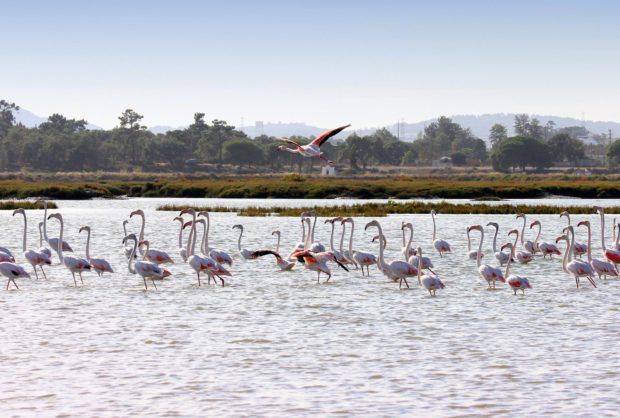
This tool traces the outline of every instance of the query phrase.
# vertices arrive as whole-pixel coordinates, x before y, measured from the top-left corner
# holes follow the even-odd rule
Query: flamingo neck
[[[317,215],[314,216],[314,221],[312,227],[311,239],[311,243],[315,242],[314,241],[315,233],[315,228],[317,220]]]
[[[203,222],[201,222],[203,226],[203,237],[201,243],[201,249],[202,253],[206,255],[208,253],[206,243],[206,234],[207,236],[206,229],[206,224],[203,220]],[[200,220],[196,221],[199,222]]]
[[[535,247],[538,242],[539,238],[541,234],[541,223],[538,223],[538,232],[534,242],[535,245]]]
[[[332,221],[331,223],[331,227],[330,244],[330,249],[333,251],[335,251],[333,243],[334,231],[334,221]]]
[[[524,236],[525,234],[526,218],[524,214],[523,219],[523,224],[520,236],[521,238],[521,244],[523,247],[524,243]]]
[[[207,222],[206,226],[205,239],[205,245],[204,243],[205,250],[205,254],[207,254],[209,250],[209,241],[210,221],[210,217],[208,213],[207,213],[205,217],[206,217],[206,222]]]
[[[478,248],[477,257],[477,266],[480,267],[481,265],[481,261],[482,249],[484,238],[484,229],[482,228],[480,229],[481,235],[481,236]]]
[[[60,224],[60,228],[59,239],[57,248],[57,252],[59,260],[64,263],[63,248],[63,239],[64,227],[64,223],[62,218],[59,218]]]
[[[181,218],[180,223],[180,229],[178,237],[178,246],[179,248],[183,248],[182,240],[183,230],[183,221]]]
[[[468,252],[472,251],[471,250],[471,243],[470,232],[468,228],[467,231],[467,236],[468,248]]]
[[[591,265],[592,262],[591,247],[591,229],[589,224],[586,224],[588,236],[588,244],[587,253],[588,261]]]
[[[240,228],[240,232],[238,240],[238,249],[241,253],[241,244],[242,236],[244,231],[243,228]]]
[[[47,201],[45,200],[43,201],[44,207],[44,213],[43,228],[43,232],[44,240],[48,243],[49,243],[49,239],[48,238],[46,224],[47,226]]]
[[[301,221],[302,227],[302,233],[301,242],[305,243],[306,239],[306,227],[304,219],[302,217],[302,223]]]
[[[601,207],[601,209],[599,211],[601,222],[601,240],[603,253],[606,249],[605,240],[605,235],[604,231],[605,225],[604,212]]]
[[[377,225],[377,226],[379,233],[379,262],[383,268],[390,268],[387,264],[384,259],[384,249],[385,251],[384,237],[382,231],[381,225]]]
[[[23,252],[26,252],[27,248],[27,222],[26,215],[27,214],[23,213],[24,217],[24,224],[23,243]]]
[[[304,249],[304,250],[308,250],[310,248],[311,240],[311,229],[310,222],[308,218],[306,218],[307,220],[307,224],[308,230],[305,238]]]
[[[142,260],[147,260],[147,254],[149,250],[150,244],[149,240],[148,242],[147,240],[145,244],[142,244],[146,247],[143,251],[142,258]]]
[[[342,224],[342,231],[339,246],[339,250],[342,255],[344,242],[344,237],[346,229],[346,223],[344,224]]]
[[[574,250],[574,242],[575,238],[574,235],[574,231],[571,229],[569,229],[569,234],[570,234],[569,238],[570,242],[570,248],[568,256],[568,259],[569,263],[572,259],[572,257]]]
[[[511,265],[512,257],[513,256],[509,257],[507,262],[505,276],[503,277],[507,278],[509,277],[509,273]],[[511,255],[513,254],[514,246],[511,250]]]
[[[186,254],[188,258],[194,255],[195,244],[196,240],[195,234],[196,230],[195,222],[196,220],[196,216],[195,212],[193,213],[192,214],[192,224],[188,238],[186,250]]]
[[[85,252],[86,258],[90,260],[89,248],[90,244],[91,231],[88,228],[87,230],[87,234],[86,247]],[[61,245],[60,242],[59,245]]]
[[[511,252],[511,256],[514,257],[515,255],[516,248],[518,240],[519,234],[518,236],[518,231],[515,237],[515,241]]]
[[[567,237],[566,241],[566,245],[567,244],[563,258],[563,263],[562,265],[565,272],[570,274],[570,273],[567,268],[568,263],[569,259],[568,261],[570,247],[570,243]]]
[[[434,213],[431,213],[433,222],[433,239],[432,237],[433,242],[435,241],[436,237],[436,226],[435,217]]]
[[[128,263],[128,271],[133,274],[136,274],[136,270],[133,267],[133,263],[137,249],[137,240],[133,237],[130,239],[133,239],[134,243]]]
[[[496,228],[493,240],[493,251],[494,253],[497,252],[496,248],[497,248],[496,244],[498,232],[498,228],[496,226]]]
[[[279,232],[277,235],[277,239],[276,252],[279,253],[280,245],[280,241],[281,237]]]
[[[423,264],[422,261],[422,251],[420,250],[417,255],[418,262],[417,267],[417,275],[418,281],[420,284],[421,278],[421,273]]]
[[[39,228],[40,239],[39,243],[39,247],[42,247],[43,245],[43,233],[42,231],[43,223],[40,222],[38,226]]]
[[[410,229],[410,234],[409,239],[406,245],[406,248],[404,256],[405,257],[405,261],[408,261],[408,257],[412,242],[413,234],[413,230],[412,228],[408,228]],[[404,228],[403,230],[403,235],[404,233]]]
[[[351,224],[351,229],[350,233],[348,251],[349,249],[349,257],[352,257],[353,253],[352,249],[353,241],[354,227],[354,223],[352,219],[349,221]]]
[[[138,213],[141,218],[141,227],[138,240],[140,242],[144,240],[145,224],[145,217],[142,213]],[[143,249],[141,244],[138,248],[139,253],[144,257],[146,253],[147,250],[148,252],[148,246],[146,251],[144,250]]]

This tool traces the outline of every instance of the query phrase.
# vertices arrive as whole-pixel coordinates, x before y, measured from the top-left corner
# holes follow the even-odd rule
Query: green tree
[[[14,116],[13,111],[17,111],[21,108],[15,104],[2,99],[0,102],[0,134],[4,135],[8,130],[14,124],[15,120]]]
[[[585,148],[583,142],[577,139],[571,137],[567,134],[557,134],[548,141],[548,144],[552,153],[554,161],[562,161],[566,160],[575,165],[582,159],[585,158]]]
[[[258,165],[263,163],[263,152],[259,145],[250,140],[244,139],[238,139],[227,142],[224,146],[224,153],[226,160],[231,163],[239,165],[240,167],[244,165]]]
[[[48,121],[40,124],[39,129],[46,131],[54,131],[60,133],[73,133],[83,131],[86,129],[87,121],[82,119],[78,120],[74,119],[68,119],[62,115],[55,113],[48,117]]]
[[[215,119],[202,136],[198,143],[199,152],[206,160],[213,160],[212,156],[216,155],[218,164],[223,162],[223,147],[225,142],[233,139],[235,136],[234,126],[228,125],[226,121]]]
[[[138,114],[138,113],[131,109],[126,109],[119,118],[121,128],[129,129],[134,130],[145,130],[147,126],[140,125],[140,121],[143,119],[143,115]]]
[[[509,138],[501,142],[492,154],[492,161],[494,169],[498,171],[504,171],[510,168],[519,168],[523,171],[529,166],[541,170],[550,166],[552,162],[551,150],[549,146],[541,141],[533,138],[517,136]]]
[[[620,166],[620,140],[615,140],[609,147],[607,153],[608,164],[612,167],[616,167]]]
[[[528,114],[516,114],[514,118],[514,130],[517,136],[529,136],[529,129],[530,119]]]
[[[466,155],[462,152],[459,151],[454,153],[450,155],[453,164],[457,166],[462,166],[466,165],[467,161],[467,159]]]
[[[494,124],[490,129],[489,135],[489,139],[490,143],[493,148],[499,144],[500,142],[508,137],[507,129],[504,125],[500,124]]]

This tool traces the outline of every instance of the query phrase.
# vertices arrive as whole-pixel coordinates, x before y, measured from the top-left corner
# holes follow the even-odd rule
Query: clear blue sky
[[[57,112],[105,127],[116,126],[118,115],[129,106],[144,115],[146,125],[187,125],[195,112],[205,112],[208,119],[221,118],[237,126],[243,116],[247,125],[257,120],[302,122],[328,127],[350,122],[357,128],[390,124],[400,119],[416,121],[441,115],[516,112],[551,114],[598,120],[620,120],[620,53],[620,0],[416,1],[187,1],[21,1],[3,2],[0,23],[3,31],[2,68],[0,75],[0,96],[42,116]]]

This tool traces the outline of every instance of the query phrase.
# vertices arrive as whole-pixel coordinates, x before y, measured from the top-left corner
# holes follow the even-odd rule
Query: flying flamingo
[[[471,243],[470,230],[467,226],[466,231],[467,231],[468,251],[468,255],[469,259],[476,260],[478,256],[478,251],[476,250],[472,250],[471,247]],[[485,256],[483,252],[480,256],[481,258]]]
[[[320,283],[320,274],[323,273],[328,276],[325,283],[329,282],[332,275],[327,263],[329,261],[335,262],[337,264],[346,271],[349,271],[347,267],[338,261],[335,257],[334,253],[330,252],[315,253],[308,250],[300,250],[292,254],[292,257],[296,258],[300,263],[303,263],[304,267],[312,271],[317,271],[317,283]]]
[[[511,256],[511,254],[508,254],[501,251],[497,251],[497,237],[499,229],[499,227],[498,223],[494,222],[490,222],[486,225],[488,226],[492,226],[495,228],[495,232],[493,240],[493,252],[497,261],[499,261],[500,265],[501,266],[502,266],[508,262],[508,260]]]
[[[434,275],[426,275],[421,276],[422,269],[418,269],[417,274],[418,280],[429,292],[430,296],[436,296],[436,292],[437,290],[445,288],[445,286],[438,276]],[[423,262],[422,259],[422,250],[419,246],[417,249],[418,265]]]
[[[401,230],[409,229],[410,233],[408,242],[406,247],[404,253],[410,253],[411,251],[407,249],[410,248],[412,243],[413,235],[413,227],[412,223],[408,222],[401,222]],[[428,269],[433,274],[435,274],[431,269],[435,267],[429,257],[422,257],[422,269]],[[407,262],[412,265],[417,269],[418,267],[420,258],[417,255],[417,251],[413,250],[414,255],[407,258]]]
[[[0,262],[0,274],[8,278],[6,289],[7,291],[10,283],[13,282],[14,285],[18,290],[19,288],[15,281],[16,278],[23,277],[30,278],[30,276],[21,265],[16,264],[11,262]]]
[[[49,218],[47,215],[47,200],[43,199],[40,199],[35,202],[38,203],[43,203],[44,207],[43,232],[44,239],[48,244],[51,248],[53,250],[58,254],[59,253],[58,238],[48,238],[47,231],[47,221]],[[72,248],[66,241],[62,241],[62,252],[73,252]]]
[[[276,261],[278,266],[281,270],[285,271],[289,271],[294,267],[296,263],[294,262],[290,262],[286,260],[281,257],[280,258],[276,257]],[[277,243],[275,251],[279,255],[280,244],[281,234],[279,230],[274,230],[271,234],[277,236]]]
[[[564,230],[564,234],[556,239],[556,243],[561,240],[565,240],[567,244],[563,260],[563,269],[566,273],[574,276],[577,288],[579,288],[579,277],[585,277],[589,280],[593,287],[597,287],[593,278],[595,272],[592,266],[588,263],[582,260],[570,260],[571,255],[574,251],[574,231],[572,226],[567,226]]]
[[[226,264],[232,266],[233,261],[230,255],[224,251],[210,247],[209,246],[210,217],[208,212],[202,211],[197,214],[199,218],[200,217],[205,217],[207,222],[205,236],[204,253],[213,259],[219,264]]]
[[[133,248],[130,246],[124,246],[124,254],[127,259],[131,256]],[[128,236],[126,226],[129,222],[128,220],[124,220],[122,224],[123,226],[124,237]]]
[[[435,209],[432,209],[431,212],[433,223],[433,245],[435,249],[439,252],[440,257],[442,257],[444,252],[451,252],[450,245],[445,241],[440,239],[436,239],[436,226],[435,217],[436,213]]]
[[[200,287],[200,272],[204,270],[207,274],[210,282],[213,277],[215,283],[215,277],[219,278],[222,286],[225,286],[225,280],[220,276],[231,276],[230,272],[223,267],[217,260],[207,256],[201,256],[194,254],[196,239],[196,223],[198,222],[196,218],[196,211],[192,208],[186,208],[180,212],[179,217],[187,213],[192,216],[190,236],[189,235],[187,246],[188,262],[197,274],[198,280],[198,284]],[[208,237],[208,228],[207,226],[203,238],[203,251],[207,251],[208,247],[207,243]],[[209,219],[207,215],[207,222]]]
[[[353,250],[352,246],[353,244],[353,236],[355,227],[353,218],[349,217],[342,219],[341,224],[350,223],[351,225],[351,229],[349,241],[349,248],[348,252],[351,256],[356,266],[360,266],[362,271],[362,275],[364,275],[364,265],[366,268],[367,273],[369,277],[369,266],[377,263],[376,257],[374,255],[367,252]]]
[[[82,271],[90,271],[91,266],[88,260],[71,256],[63,256],[64,249],[62,245],[58,245],[58,258],[72,274],[75,286],[77,287],[77,281],[76,283],[75,273],[78,273],[82,284],[83,284]],[[49,215],[47,219],[56,218],[60,223],[60,233],[57,242],[63,242],[64,222],[61,214],[57,213]]]
[[[135,242],[132,248],[132,252],[128,258],[128,271],[132,274],[138,274],[143,278],[145,290],[149,290],[146,281],[149,278],[157,291],[157,288],[154,279],[162,279],[171,276],[171,272],[166,269],[161,267],[154,263],[146,261],[135,261],[135,269],[132,265],[136,256],[138,240],[135,234],[132,233],[124,237],[122,242],[125,246],[129,240]]]
[[[317,157],[329,164],[333,163],[323,156],[323,152],[319,149],[327,140],[336,135],[351,125],[349,124],[325,132],[313,140],[310,144],[303,146],[287,138],[281,138],[282,141],[292,144],[295,148],[292,149],[285,146],[279,146],[277,150],[300,154],[302,157]]]
[[[104,259],[100,258],[91,258],[89,252],[91,232],[91,228],[88,226],[84,226],[80,228],[79,233],[86,231],[87,233],[86,250],[85,249],[86,257],[92,267],[100,277],[106,272],[114,273],[114,272],[108,261]]]
[[[188,257],[186,248],[183,245],[183,239],[184,221],[182,217],[178,216],[173,219],[173,221],[179,221],[180,223],[180,228],[178,238],[178,253],[185,263],[186,262]]]
[[[537,220],[531,223],[530,228],[531,230],[536,224],[538,227],[538,233],[534,242],[534,247],[538,249],[542,254],[545,259],[548,254],[552,260],[553,254],[561,255],[561,253],[555,244],[546,242],[537,243],[541,234],[541,222]]]
[[[587,245],[583,243],[577,242],[575,242],[574,255],[580,257],[588,251]],[[568,211],[565,211],[561,212],[560,217],[566,217],[568,222],[568,226],[572,225],[571,224],[570,215]]]
[[[138,209],[130,213],[130,218],[136,215],[141,218],[141,226],[139,235],[138,250],[140,254],[147,260],[157,264],[174,263],[170,256],[164,251],[156,249],[150,248],[150,242],[144,239],[145,225],[145,215],[143,209]],[[147,246],[146,251],[141,247]]]
[[[600,281],[602,275],[606,280],[608,275],[611,276],[618,277],[618,272],[614,265],[610,262],[606,260],[600,259],[593,259],[591,253],[591,230],[590,221],[585,220],[578,223],[578,227],[581,226],[585,226],[587,229],[588,236],[587,253],[588,261],[597,274]]]
[[[517,252],[516,251],[517,244],[519,236],[519,232],[517,228],[513,230],[509,231],[508,236],[515,234],[515,241],[513,245],[512,252],[512,258],[516,258],[518,262],[522,264],[526,264],[533,260],[534,256],[529,252],[521,250]]]
[[[530,289],[532,287],[528,278],[523,276],[513,275],[515,274],[509,275],[512,260],[510,256],[507,262],[505,275],[506,279],[506,283],[511,287],[514,292],[514,295],[516,295],[517,290],[521,290],[523,295],[526,288]],[[501,248],[502,251],[505,248],[509,248],[511,255],[515,250],[513,243],[505,243]]]
[[[37,280],[39,279],[37,271],[37,267],[38,265],[42,272],[45,279],[47,279],[43,266],[44,264],[51,265],[51,261],[48,255],[42,252],[33,250],[32,249],[28,250],[27,247],[27,220],[25,210],[21,208],[19,208],[14,211],[12,216],[15,216],[17,214],[22,214],[24,218],[23,249],[23,254],[29,264],[33,267]]]
[[[52,254],[51,250],[47,247],[44,246],[43,241],[43,223],[42,221],[38,223],[39,235],[39,247],[38,251],[48,256],[48,257],[51,261]]]
[[[521,244],[526,251],[533,255],[535,255],[537,251],[538,253],[538,248],[536,248],[533,242],[529,240],[525,241],[524,242],[525,233],[526,219],[526,215],[522,213],[520,213],[516,215],[517,219],[521,218],[523,219],[523,223],[520,235]]]
[[[479,273],[482,278],[486,280],[490,289],[495,289],[495,284],[497,280],[505,283],[505,279],[502,272],[500,268],[494,267],[488,264],[481,264],[481,259],[480,255],[482,251],[482,247],[484,239],[484,228],[480,225],[474,225],[469,227],[470,230],[476,230],[480,231],[481,235],[478,250],[479,254],[477,258],[477,264]]]
[[[390,279],[399,281],[399,288],[402,288],[403,282],[409,288],[407,277],[414,277],[418,275],[417,269],[407,262],[399,260],[396,260],[389,263],[386,262],[384,257],[385,241],[381,226],[378,221],[374,220],[366,224],[365,229],[366,230],[371,227],[377,227],[379,234],[379,256],[377,260],[377,264],[385,276],[386,275]]]
[[[600,216],[601,228],[601,242],[605,257],[611,262],[615,264],[620,263],[620,251],[615,248],[607,248],[605,245],[605,226],[604,211],[603,207],[595,206],[594,208]],[[618,238],[620,237],[620,232],[616,238],[616,247],[618,242]]]

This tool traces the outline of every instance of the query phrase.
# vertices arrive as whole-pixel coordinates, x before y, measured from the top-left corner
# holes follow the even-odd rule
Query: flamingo
[[[132,252],[128,258],[128,271],[132,274],[138,274],[143,278],[145,290],[149,290],[146,281],[149,278],[157,291],[157,288],[154,279],[162,279],[171,276],[171,272],[164,268],[163,268],[156,264],[148,261],[135,261],[135,269],[132,265],[136,256],[138,240],[135,234],[132,233],[124,237],[122,243],[126,246],[128,241],[133,241]]]
[[[412,223],[406,222],[401,222],[401,230],[410,229],[410,234],[409,239],[404,253],[409,253],[412,252],[406,248],[412,247],[411,246],[413,235],[413,227]],[[435,267],[429,257],[422,257],[422,269],[428,269],[433,274],[435,274],[431,269]],[[419,261],[420,259],[417,255],[417,251],[413,250],[414,255],[410,256],[407,260],[408,263],[412,265],[417,269],[419,265]]]
[[[309,232],[310,240],[310,246],[307,248],[311,251],[317,253],[325,252],[327,250],[323,244],[314,241],[316,223],[317,221],[317,213],[313,210],[302,214],[302,217],[314,216],[314,221],[311,228]]]
[[[546,242],[537,243],[541,234],[541,222],[537,220],[531,223],[530,228],[531,230],[536,224],[538,227],[538,233],[534,242],[534,247],[538,249],[542,253],[544,259],[548,254],[552,260],[553,254],[561,255],[561,253],[555,244]]]
[[[231,276],[230,272],[226,269],[216,260],[207,256],[201,256],[194,254],[196,238],[196,223],[198,222],[196,219],[196,211],[192,208],[186,208],[180,212],[179,217],[187,213],[192,216],[190,236],[187,244],[188,264],[196,271],[198,280],[198,285],[201,286],[200,277],[200,271],[205,271],[207,274],[210,282],[213,277],[215,283],[215,276],[220,279],[222,287],[225,286],[225,280],[220,276]],[[203,251],[208,251],[208,227],[206,227],[203,237]],[[207,213],[207,223],[209,219]]]
[[[304,157],[317,157],[329,164],[334,164],[322,155],[324,154],[319,148],[329,139],[350,126],[349,124],[325,132],[313,140],[310,144],[303,146],[287,138],[282,138],[279,140],[292,144],[295,148],[292,149],[282,145],[278,147],[278,150],[299,154]]]
[[[79,233],[86,231],[87,233],[86,250],[85,249],[86,258],[92,267],[100,277],[106,272],[114,273],[114,272],[109,262],[104,259],[100,258],[91,258],[89,252],[91,232],[91,228],[88,226],[84,226],[80,228]]]
[[[44,208],[43,231],[43,235],[45,240],[51,248],[53,250],[58,254],[59,253],[58,238],[48,238],[47,231],[47,221],[49,218],[47,215],[47,200],[43,199],[40,199],[35,202],[38,203],[43,203]],[[72,247],[66,241],[62,241],[62,252],[73,252]]]
[[[231,256],[227,253],[221,250],[210,247],[209,246],[210,217],[208,212],[202,211],[197,214],[197,216],[206,218],[206,226],[204,250],[204,254],[208,255],[219,264],[226,264],[232,266],[233,261]]]
[[[64,245],[58,245],[58,258],[72,274],[75,286],[77,287],[77,284],[75,274],[78,273],[82,284],[83,284],[82,271],[90,271],[91,267],[90,263],[86,259],[70,256],[63,256],[64,249]],[[58,243],[63,242],[64,223],[62,215],[58,213],[54,213],[49,215],[47,219],[56,218],[60,223],[60,233],[57,241]]]
[[[436,213],[435,209],[432,209],[431,212],[433,223],[433,245],[435,248],[439,253],[440,257],[443,257],[443,253],[447,252],[451,252],[450,245],[445,241],[440,239],[436,239],[436,226],[435,217]]]
[[[365,229],[366,230],[371,227],[377,227],[379,234],[379,256],[377,260],[377,264],[385,276],[393,280],[399,280],[399,289],[402,288],[403,283],[409,288],[407,277],[414,277],[418,275],[417,269],[405,261],[397,260],[387,263],[384,258],[385,241],[381,226],[378,221],[374,220],[366,224]]]
[[[6,290],[8,290],[11,282],[13,283],[16,289],[20,289],[14,279],[22,277],[30,278],[30,276],[21,265],[16,264],[11,262],[0,262],[0,274],[8,278],[7,283]]]
[[[523,218],[523,225],[521,231],[520,237],[521,241],[521,245],[525,248],[526,251],[533,255],[535,255],[538,250],[532,241],[528,240],[524,242],[525,233],[526,219],[526,215],[522,213],[520,213],[516,215],[516,219]]]
[[[515,274],[509,275],[512,259],[512,257],[509,257],[507,262],[505,275],[507,284],[511,287],[514,292],[514,295],[516,295],[517,290],[521,290],[523,295],[526,288],[530,289],[532,287],[528,278],[523,276],[513,275]],[[513,243],[505,243],[501,248],[502,251],[505,248],[509,248],[511,255],[515,250]]]
[[[336,218],[336,221],[340,221],[342,227],[342,231],[340,239],[340,253],[343,258],[338,260],[345,265],[353,265],[358,270],[358,265],[356,261],[353,256],[352,249],[352,242],[354,230],[354,224],[352,218],[346,218],[351,220],[343,223],[343,217]],[[345,232],[346,232],[346,226],[347,222],[350,222],[352,226],[349,238],[348,250],[343,248]]]
[[[342,251],[342,247],[344,236],[344,229],[343,227],[342,238],[340,242],[340,252],[334,248],[334,242],[333,242],[335,226],[335,222],[342,221],[342,217],[337,217],[325,220],[324,223],[331,223],[330,246],[330,251],[334,253],[336,259],[340,262],[344,264],[349,263],[349,260],[345,258]]]
[[[611,262],[615,264],[620,263],[620,252],[617,248],[618,240],[620,237],[620,232],[616,237],[616,248],[607,248],[605,245],[605,236],[604,229],[605,231],[604,212],[604,208],[600,206],[595,206],[594,208],[600,216],[601,228],[601,242],[605,257]]]
[[[145,215],[143,209],[138,209],[130,213],[130,218],[136,215],[141,218],[141,226],[139,236],[138,250],[140,254],[147,260],[157,264],[174,263],[170,256],[164,251],[156,249],[150,248],[150,242],[144,239],[145,225]],[[146,251],[141,247],[147,246]]]
[[[566,241],[567,245],[563,259],[563,269],[566,273],[574,276],[577,288],[579,288],[579,277],[585,277],[589,280],[593,287],[597,287],[593,278],[595,272],[592,266],[588,263],[582,260],[570,260],[570,256],[574,251],[574,231],[572,226],[567,226],[564,230],[564,234],[556,239],[556,243],[562,240]]]
[[[583,243],[577,242],[575,242],[574,255],[580,257],[588,251],[587,245]],[[568,227],[569,225],[570,227],[571,223],[570,215],[568,211],[564,211],[560,213],[560,217],[566,217],[568,222]]]
[[[131,256],[133,248],[130,246],[124,246],[124,254],[127,259]],[[128,220],[124,220],[122,224],[123,225],[123,229],[124,235],[122,236],[128,236],[126,226],[129,222]]]
[[[445,286],[438,276],[434,275],[426,275],[421,276],[422,269],[418,269],[417,272],[418,280],[429,292],[430,296],[436,296],[436,292],[437,290],[445,288]],[[418,265],[423,264],[422,257],[422,251],[421,246],[417,248]]]
[[[476,250],[472,250],[471,248],[471,244],[470,229],[466,228],[467,233],[468,249],[468,255],[469,259],[476,260],[478,255],[478,251]],[[484,253],[482,253],[480,258],[484,257]]]
[[[188,257],[186,248],[183,245],[182,237],[183,235],[184,225],[184,221],[182,217],[178,216],[173,219],[173,221],[179,221],[180,223],[180,228],[178,238],[178,253],[185,263],[186,262]]]
[[[328,276],[325,283],[329,282],[332,275],[327,263],[329,261],[335,262],[337,264],[343,269],[348,272],[348,268],[337,260],[333,252],[329,252],[315,253],[308,250],[301,250],[296,252],[291,255],[301,263],[303,263],[304,267],[312,271],[317,271],[317,283],[320,283],[320,274],[323,273]]]
[[[521,250],[517,252],[516,251],[517,244],[519,236],[519,231],[516,229],[509,231],[508,236],[515,234],[515,241],[513,245],[512,252],[512,258],[516,258],[518,262],[522,264],[526,264],[533,260],[534,256],[529,252]]]
[[[497,261],[499,261],[500,265],[501,266],[502,266],[508,262],[508,260],[511,256],[511,254],[508,254],[501,251],[497,251],[497,237],[499,229],[498,223],[494,222],[489,222],[486,226],[491,226],[495,228],[495,232],[493,240],[493,252]]]
[[[48,279],[43,268],[43,264],[51,265],[51,261],[49,256],[41,251],[29,250],[27,248],[27,220],[25,210],[21,208],[19,208],[13,211],[12,217],[18,214],[22,214],[24,218],[23,249],[23,254],[29,264],[33,267],[37,280],[39,279],[37,271],[37,265],[41,270],[45,279]]]
[[[618,277],[618,272],[614,265],[610,262],[606,260],[600,259],[593,259],[591,253],[591,230],[590,221],[585,220],[578,223],[578,227],[581,226],[585,226],[587,229],[588,236],[587,253],[588,261],[597,274],[600,281],[602,275],[606,279],[608,275],[611,276]]]
[[[505,283],[505,279],[502,272],[500,268],[494,267],[488,264],[481,264],[481,259],[480,255],[482,251],[482,247],[484,239],[484,228],[480,225],[474,225],[469,227],[470,230],[476,230],[480,231],[481,235],[478,251],[477,264],[479,273],[482,278],[486,280],[490,289],[495,289],[495,285],[497,280]]]
[[[405,260],[408,260],[411,256],[415,256],[416,254],[416,250],[409,244],[408,246],[406,240],[405,231],[406,227],[404,225],[407,223],[403,221],[401,222],[402,240],[402,246],[401,251],[405,258]],[[413,228],[411,228],[411,236],[413,233]]]
[[[361,266],[362,274],[364,277],[364,265],[366,268],[367,274],[369,277],[369,266],[377,263],[376,257],[370,253],[361,251],[353,250],[352,246],[353,244],[353,236],[355,227],[353,218],[349,217],[342,219],[341,224],[343,225],[347,222],[351,224],[351,229],[349,241],[349,248],[348,253],[350,254],[353,261],[356,266]]]
[[[239,229],[240,231],[239,237],[238,240],[238,249],[239,253],[245,260],[257,258],[252,256],[254,252],[244,248],[242,250],[241,245],[241,241],[244,230],[244,228],[241,224],[237,224],[232,227],[232,229]]]
[[[48,256],[48,257],[51,261],[52,254],[51,250],[43,245],[43,225],[44,223],[42,221],[38,223],[39,235],[39,247],[38,251]]]
[[[0,262],[15,262],[15,260],[13,256],[9,254],[2,251],[0,251]]]
[[[295,262],[290,262],[286,260],[281,257],[280,258],[276,257],[276,261],[278,266],[279,267],[284,271],[290,271],[295,266]],[[271,234],[277,236],[277,243],[275,252],[279,255],[280,243],[281,234],[279,230],[274,230]]]

